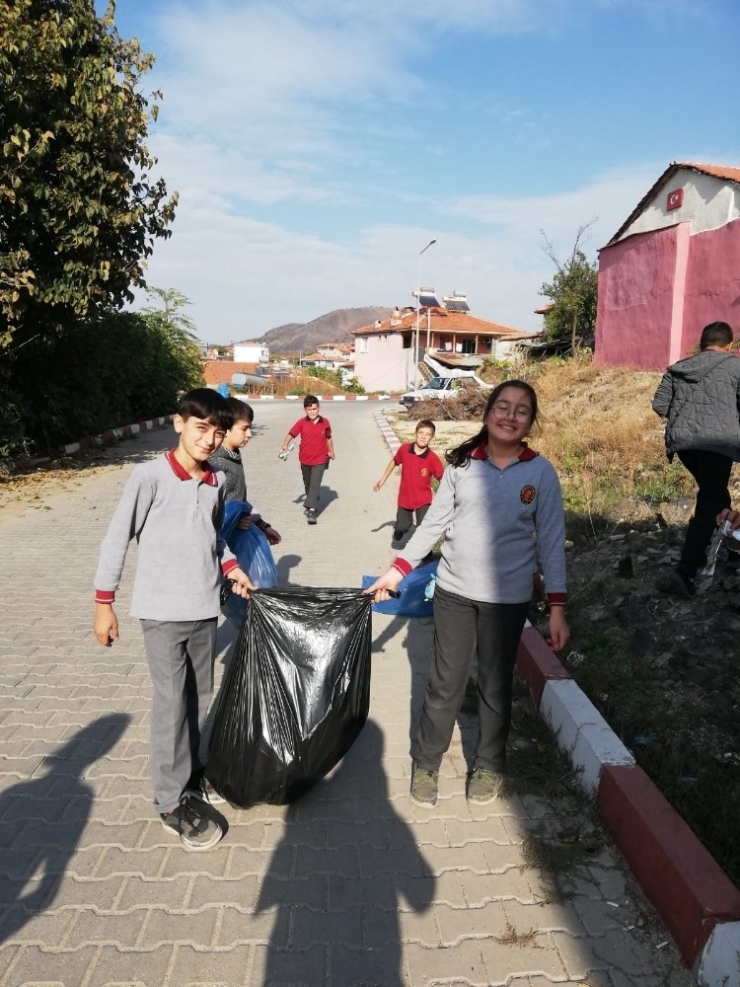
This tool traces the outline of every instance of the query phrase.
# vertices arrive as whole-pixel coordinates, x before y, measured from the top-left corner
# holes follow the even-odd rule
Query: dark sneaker
[[[397,530],[395,530],[393,534],[393,541],[398,542],[399,542],[403,539],[404,533]]]
[[[438,795],[438,772],[426,769],[421,769],[415,765],[413,769],[410,792],[411,799],[418,804],[429,806],[433,806],[436,804]]]
[[[307,511],[307,520],[309,525],[313,525],[317,524],[317,518],[315,510],[311,509]]]
[[[675,569],[667,569],[656,578],[655,587],[661,592],[687,599],[695,597],[696,593],[694,583]]]
[[[186,786],[186,792],[195,798],[209,805],[216,805],[223,804],[227,801],[218,793],[204,776],[199,777]]]
[[[192,798],[185,794],[176,809],[169,813],[161,813],[160,817],[163,827],[177,835],[183,845],[192,850],[206,850],[217,844],[224,835],[221,827],[204,813],[198,799]]]
[[[501,795],[503,786],[503,774],[480,767],[472,772],[468,779],[467,797],[468,801],[483,805],[493,802]]]

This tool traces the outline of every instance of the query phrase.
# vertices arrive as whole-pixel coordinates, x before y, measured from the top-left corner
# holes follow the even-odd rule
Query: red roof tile
[[[421,308],[420,328],[426,331],[427,321],[427,313],[430,313],[430,324],[433,331],[448,332],[517,338],[526,334],[510,327],[460,312],[451,312],[443,308]],[[405,311],[399,316],[386,319],[352,331],[352,335],[367,335],[386,334],[414,330],[416,325],[416,311]]]
[[[258,366],[256,363],[251,363],[216,360],[208,360],[205,364],[203,372],[204,381],[207,385],[214,386],[220,383],[231,383],[233,373],[242,373],[255,374]]]

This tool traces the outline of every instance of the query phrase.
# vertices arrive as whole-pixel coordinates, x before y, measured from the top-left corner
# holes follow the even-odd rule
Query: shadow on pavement
[[[15,785],[0,794],[0,814],[5,830],[17,830],[2,855],[0,943],[13,937],[28,921],[50,907],[89,818],[94,795],[92,788],[83,782],[84,771],[90,764],[106,755],[122,736],[131,719],[127,714],[112,714],[100,718],[77,732],[67,743],[45,759],[46,774]]]
[[[388,796],[388,784],[382,767],[384,736],[377,724],[370,720],[333,775],[291,806],[286,820],[284,836],[274,853],[258,897],[256,912],[276,912],[262,984],[266,987],[287,982],[348,984],[355,983],[400,987],[407,983],[402,970],[401,912],[425,913],[434,903],[435,880],[410,827],[397,813]],[[324,943],[330,944],[327,970]]]

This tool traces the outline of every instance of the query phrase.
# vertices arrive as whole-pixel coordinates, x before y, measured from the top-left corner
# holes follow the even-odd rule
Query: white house
[[[269,346],[258,340],[248,340],[240,342],[233,343],[233,358],[234,362],[254,364],[257,365],[265,365],[269,364]]]
[[[504,359],[510,356],[513,345],[536,335],[478,318],[470,314],[465,296],[457,294],[444,299],[443,305],[422,306],[418,315],[415,308],[396,309],[389,319],[377,320],[374,324],[352,331],[355,338],[355,375],[366,391],[403,391],[412,387],[418,378],[415,357],[422,361],[431,360],[451,377],[457,372],[475,370],[481,366],[485,357]]]

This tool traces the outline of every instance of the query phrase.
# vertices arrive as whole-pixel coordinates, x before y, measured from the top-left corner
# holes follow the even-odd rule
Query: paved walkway
[[[230,830],[220,845],[207,853],[187,853],[161,826],[151,810],[148,771],[149,685],[139,628],[126,614],[133,568],[130,563],[120,597],[121,641],[111,651],[98,647],[91,632],[91,582],[100,541],[131,465],[172,443],[170,431],[129,440],[110,452],[110,464],[0,517],[0,898],[6,907],[0,925],[0,987],[124,987],[261,987],[268,984],[343,987],[362,985],[502,984],[537,987],[553,983],[599,987],[686,987],[691,978],[674,965],[675,953],[658,925],[639,928],[645,917],[611,850],[600,855],[571,901],[553,904],[538,873],[522,866],[526,831],[553,811],[541,799],[512,797],[485,808],[470,808],[463,797],[465,764],[458,734],[441,771],[441,798],[435,810],[416,807],[408,801],[410,729],[420,701],[431,640],[431,623],[375,616],[371,719],[357,743],[331,776],[291,808],[262,806],[246,812],[225,808]],[[359,586],[362,574],[382,572],[389,560],[396,487],[390,482],[378,495],[370,490],[390,456],[372,416],[377,405],[329,405],[338,457],[327,474],[319,525],[307,527],[300,505],[301,481],[295,455],[285,464],[276,455],[279,441],[300,410],[296,405],[262,403],[247,458],[250,498],[284,536],[278,552],[281,580],[310,585]],[[234,636],[224,627],[220,637],[219,679]]]

